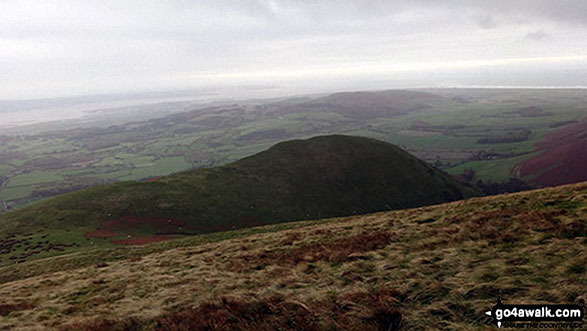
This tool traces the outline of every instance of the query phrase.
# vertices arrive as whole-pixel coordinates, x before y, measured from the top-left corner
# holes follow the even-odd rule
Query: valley
[[[0,1],[0,331],[392,331],[538,329],[584,329],[587,294],[587,89],[587,1],[302,1],[280,0],[230,1],[50,1]]]
[[[255,329],[315,330],[352,328],[375,330],[420,329],[475,329],[489,327],[491,319],[484,315],[501,293],[507,302],[583,303],[587,193],[585,182],[484,198],[479,185],[504,182],[515,190],[523,183],[547,186],[580,181],[584,174],[580,152],[584,143],[584,91],[474,91],[391,91],[346,93],[249,105],[233,104],[182,112],[146,121],[1,137],[3,158],[0,196],[8,211],[0,215],[0,297],[0,329],[112,330]],[[368,105],[364,114],[355,113],[359,103]]]
[[[164,117],[120,123],[113,120],[97,126],[75,127],[80,125],[73,121],[58,131],[52,131],[43,126],[24,129],[24,134],[5,133],[0,136],[0,199],[6,210],[29,204],[40,199],[100,184],[164,176],[184,170],[222,165],[259,152],[280,141],[326,134],[344,134],[371,137],[398,145],[408,152],[453,175],[461,175],[466,171],[473,170],[469,183],[475,184],[479,181],[496,183],[519,177],[538,187],[553,183],[534,179],[538,174],[523,163],[539,156],[550,133],[583,122],[587,115],[587,91],[578,89],[432,89],[409,91],[393,90],[387,91],[338,93],[329,95],[272,100],[258,100],[205,107],[184,103],[167,105],[182,110]],[[585,173],[578,172],[557,185],[585,179]],[[585,141],[585,137],[578,135],[573,143],[578,149]],[[551,162],[556,162],[560,156],[555,156]]]

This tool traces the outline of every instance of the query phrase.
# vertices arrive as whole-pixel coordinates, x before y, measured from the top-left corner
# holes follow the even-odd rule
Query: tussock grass
[[[257,329],[306,330],[342,329],[357,330],[393,330],[399,327],[412,330],[448,329],[473,330],[489,328],[489,318],[482,313],[495,304],[499,292],[506,303],[584,303],[587,286],[584,267],[587,263],[586,235],[587,217],[587,182],[560,187],[499,196],[473,199],[435,206],[312,222],[291,223],[153,244],[142,247],[97,251],[41,260],[1,269],[11,275],[0,286],[0,295],[10,305],[29,304],[16,309],[10,308],[0,320],[0,329],[153,330]]]

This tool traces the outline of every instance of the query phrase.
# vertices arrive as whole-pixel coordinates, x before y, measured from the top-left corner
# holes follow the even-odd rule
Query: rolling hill
[[[403,115],[445,105],[453,105],[449,100],[443,97],[429,93],[423,92],[403,90],[387,90],[379,91],[342,92],[329,95],[304,102],[296,103],[292,105],[286,105],[278,108],[277,113],[295,113],[303,111],[309,111],[313,112],[322,111],[331,111],[350,119],[359,120],[371,119],[381,117],[389,118]]]
[[[369,137],[395,144],[415,156],[453,175],[474,171],[475,175],[470,182],[503,183],[518,174],[513,167],[536,156],[543,148],[537,146],[553,132],[584,120],[587,110],[584,106],[587,95],[586,89],[438,89],[426,91],[398,90],[349,92],[282,99],[243,100],[205,106],[197,103],[182,102],[95,111],[111,119],[92,124],[83,120],[4,130],[0,133],[0,213],[53,196],[101,184],[163,176],[190,169],[220,166],[260,152],[280,141],[309,138],[317,135],[340,134]],[[557,176],[564,176],[569,180],[564,183],[581,181],[585,174],[580,167],[573,166],[565,170],[565,163],[581,161],[570,154],[554,152],[537,163],[560,164]],[[130,118],[114,120],[107,114],[135,114]],[[563,149],[572,151],[583,146],[575,143]]]
[[[545,135],[542,140],[535,145],[540,152],[539,155],[518,164],[514,170],[519,172],[522,177],[527,179],[542,186],[554,186],[584,181],[587,180],[587,153],[587,119],[577,123],[572,123]]]
[[[474,330],[495,327],[484,313],[494,305],[500,291],[505,303],[584,304],[587,287],[585,281],[587,218],[587,182],[565,186],[490,197],[476,198],[439,205],[350,217],[288,223],[198,236],[147,245],[92,250],[7,266],[0,268],[0,329],[113,330],[314,330],[337,329],[362,330],[396,330],[401,326],[409,330]]]
[[[361,214],[386,210],[409,208],[458,200],[478,195],[476,191],[391,144],[368,138],[334,135],[282,142],[260,153],[220,167],[188,171],[162,178],[155,178],[145,182],[125,182],[100,186],[56,197],[16,211],[0,215],[0,264],[21,263],[27,260],[92,247],[122,244],[135,244],[172,239],[178,236],[208,233],[281,222]]]

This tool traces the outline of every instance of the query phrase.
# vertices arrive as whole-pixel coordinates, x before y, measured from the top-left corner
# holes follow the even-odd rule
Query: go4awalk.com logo
[[[500,328],[504,327],[509,328],[546,328],[550,329],[557,328],[582,328],[582,322],[584,314],[584,308],[578,305],[526,304],[503,304],[500,296],[496,304],[491,310],[486,312],[485,314],[492,317],[495,324]]]

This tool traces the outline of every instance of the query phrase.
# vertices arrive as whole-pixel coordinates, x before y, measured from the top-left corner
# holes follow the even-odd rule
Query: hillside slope
[[[261,153],[221,167],[183,172],[168,177],[147,182],[126,182],[97,187],[60,196],[11,213],[0,215],[0,264],[15,263],[88,247],[118,244],[134,244],[171,239],[175,236],[207,233],[281,222],[358,214],[442,203],[475,196],[476,192],[442,172],[410,155],[394,145],[368,138],[333,135],[280,143]]]
[[[409,330],[452,329],[478,329],[491,322],[484,312],[493,306],[500,290],[506,303],[584,303],[586,291],[585,268],[587,261],[587,182],[559,187],[506,195],[478,198],[441,205],[343,218],[291,223],[196,237],[142,246],[90,251],[0,268],[0,295],[4,300],[0,307],[0,328],[103,330],[113,329],[182,330],[224,329],[229,330],[273,329],[292,330],[344,329],[359,330],[395,330],[400,324]]]
[[[581,122],[569,125],[544,135],[541,142],[536,145],[537,149],[543,151],[534,158],[525,161],[517,165],[514,171],[519,171],[521,176],[533,182],[543,186],[554,186],[583,181],[587,180],[587,173],[586,169],[587,161],[587,155],[585,152],[587,149],[587,119]]]

